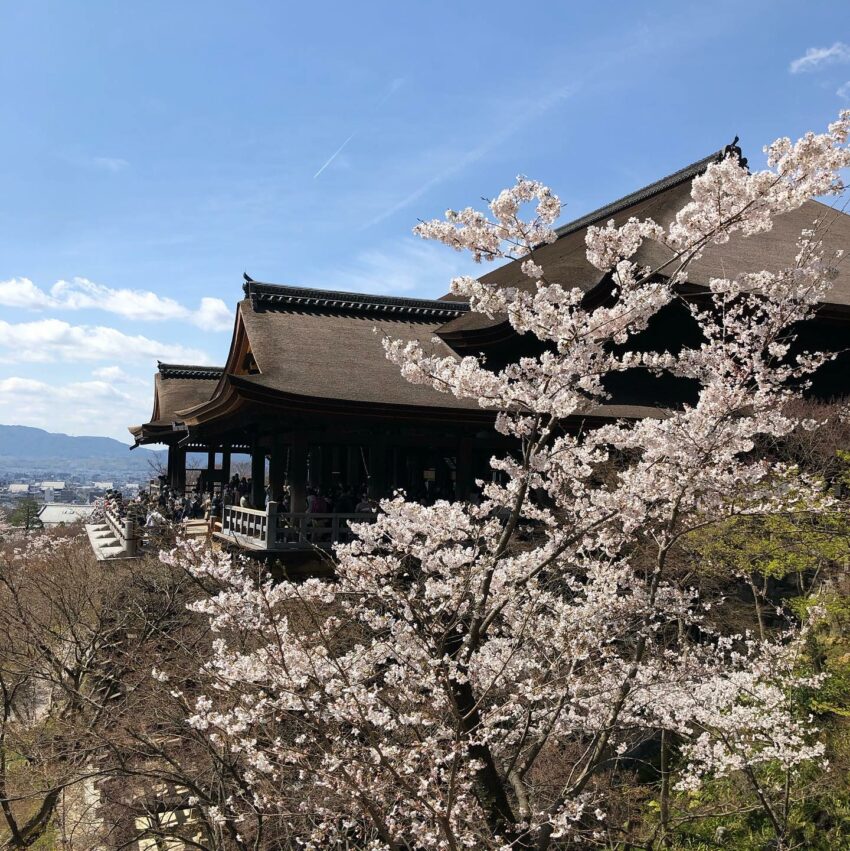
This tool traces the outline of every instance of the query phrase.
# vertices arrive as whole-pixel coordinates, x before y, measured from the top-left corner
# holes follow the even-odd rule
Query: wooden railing
[[[235,506],[224,506],[220,536],[232,539],[236,542],[267,550],[303,550],[315,548],[329,549],[335,544],[350,541],[353,535],[349,527],[349,522],[371,522],[376,515],[369,513],[278,513],[277,503],[270,502],[265,511]]]
[[[112,508],[106,508],[105,513],[106,522],[123,550],[128,557],[133,557],[137,555],[138,551],[140,534],[135,520],[130,516],[122,517]]]
[[[269,515],[267,511],[241,507],[232,505],[223,507],[222,527],[221,532],[226,535],[243,537],[265,544],[269,539],[268,535],[269,527]]]
[[[348,523],[372,522],[376,516],[371,513],[290,513],[277,515],[275,543],[274,549],[301,549],[311,547],[329,549],[335,544],[348,542],[354,537]]]

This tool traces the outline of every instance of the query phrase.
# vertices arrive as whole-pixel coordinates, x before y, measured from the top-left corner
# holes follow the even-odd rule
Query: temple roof
[[[365,411],[376,406],[480,410],[474,402],[439,392],[424,385],[410,384],[384,355],[382,337],[418,342],[426,349],[441,357],[455,357],[453,350],[434,334],[446,320],[468,311],[467,304],[325,291],[250,282],[245,283],[246,297],[239,303],[236,330],[226,368],[228,375],[209,404],[180,412],[191,422],[197,422],[223,398],[236,389],[243,394],[285,397],[292,405],[318,405],[341,402]]]
[[[223,373],[223,367],[196,365],[168,364],[162,362],[158,362],[158,373],[162,379],[171,379],[218,380]]]
[[[174,423],[181,421],[178,412],[198,405],[209,400],[216,388],[223,373],[223,368],[202,365],[166,364],[158,361],[158,371],[155,376],[154,387],[155,392],[153,410],[150,421],[140,426],[135,426],[128,428],[138,443],[155,441],[171,430]]]
[[[690,199],[691,181],[711,163],[730,151],[740,155],[737,148],[728,146],[676,172],[558,228],[556,242],[535,249],[535,259],[545,270],[548,279],[570,287],[574,286],[589,292],[599,285],[606,276],[587,261],[585,237],[589,227],[613,219],[619,225],[632,216],[640,218],[649,217],[666,226]],[[726,244],[709,246],[701,257],[689,267],[689,282],[706,285],[712,277],[728,277],[761,270],[776,271],[793,264],[800,232],[817,220],[827,256],[850,245],[850,216],[818,201],[808,201],[798,209],[777,218],[771,231],[748,237],[736,232]],[[440,333],[450,339],[456,335],[489,332],[506,322],[501,316],[493,319],[471,312],[446,323]],[[520,270],[521,260],[514,260],[482,276],[482,282],[531,290],[537,285]],[[850,265],[843,263],[838,266],[838,276],[827,299],[828,304],[850,308]],[[647,240],[634,258],[638,263],[657,266],[669,261],[669,256],[660,245]]]
[[[479,351],[513,333],[503,317],[489,318],[472,312],[468,304],[451,295],[435,300],[324,290],[257,282],[245,275],[244,298],[238,305],[234,335],[225,368],[159,363],[152,422],[131,430],[139,442],[170,432],[175,421],[191,427],[227,418],[256,403],[263,409],[386,416],[464,419],[477,422],[485,414],[474,401],[439,392],[426,385],[409,383],[383,353],[381,337],[416,343],[438,357],[459,358],[458,351]],[[689,199],[692,179],[724,155],[742,156],[735,143],[558,229],[556,242],[536,248],[535,260],[545,268],[550,280],[600,293],[606,276],[587,261],[585,239],[587,227],[613,219],[620,224],[630,216],[649,217],[666,226]],[[743,272],[779,269],[793,262],[799,233],[817,219],[827,254],[850,244],[850,217],[818,202],[808,202],[799,209],[778,218],[770,232],[746,238],[737,233],[725,244],[711,246],[690,268],[690,282],[699,284],[717,276],[734,276]],[[481,277],[484,282],[532,290],[536,283],[520,272],[520,261],[513,261]],[[850,314],[850,268],[841,265],[829,302],[835,312]],[[654,408],[608,405],[586,413],[592,417],[641,417],[657,414]],[[670,261],[662,247],[646,240],[634,259],[658,268]]]
[[[469,305],[461,301],[446,302],[442,300],[417,299],[350,292],[325,290],[264,283],[247,280],[242,286],[246,297],[251,302],[253,310],[260,311],[265,309],[296,308],[301,312],[313,312],[318,313],[331,312],[348,315],[362,315],[434,321],[439,320],[444,322],[470,310]]]
[[[727,152],[736,154],[740,157],[740,151],[732,146],[715,152],[665,177],[660,179],[602,207],[588,213],[556,229],[559,238],[577,231],[583,231],[591,225],[607,220],[632,207],[687,182],[689,184],[694,177],[700,174],[713,162],[718,162]]]

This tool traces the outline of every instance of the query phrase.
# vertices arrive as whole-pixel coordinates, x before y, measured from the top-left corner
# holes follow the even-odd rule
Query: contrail
[[[396,78],[390,84],[386,92],[369,112],[374,113],[378,109],[393,95],[401,88],[405,81],[405,78]],[[316,179],[334,160],[357,134],[361,128],[357,128],[329,158],[314,175],[312,179]]]
[[[313,179],[317,178],[333,161],[342,151],[346,146],[354,137],[358,133],[356,131],[350,135],[319,169],[314,175]]]

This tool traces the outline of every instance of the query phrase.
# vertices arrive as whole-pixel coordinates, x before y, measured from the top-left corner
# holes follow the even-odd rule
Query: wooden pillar
[[[231,472],[231,451],[229,447],[223,448],[222,457],[222,481],[224,486],[230,480]]]
[[[434,452],[433,460],[435,471],[435,496],[439,498],[447,498],[450,491],[450,479],[449,470],[446,464],[443,450],[441,449]]]
[[[424,467],[422,453],[419,447],[408,447],[406,451],[407,453],[405,460],[407,469],[407,488],[408,494],[411,498],[416,499],[422,497],[424,489]]]
[[[182,492],[185,488],[186,476],[186,450],[173,444],[169,449],[169,486],[174,490]]]
[[[368,496],[373,499],[378,499],[387,496],[386,479],[386,448],[384,444],[375,442],[369,446],[369,467]]]
[[[265,505],[265,451],[260,447],[255,445],[252,449],[251,464],[251,475],[252,481],[251,498],[251,502],[254,507],[258,509],[263,509]]]
[[[405,462],[403,448],[396,446],[392,448],[392,461],[391,482],[393,490],[406,488],[405,475]]]
[[[216,453],[214,449],[208,450],[207,468],[207,472],[205,486],[205,490],[213,492],[215,488],[214,487],[216,467]]]
[[[331,492],[333,484],[333,460],[332,447],[329,445],[321,445],[319,457],[320,469],[319,488],[324,495],[328,495]]]
[[[307,479],[308,473],[308,447],[305,435],[295,433],[290,449],[289,461],[288,480],[290,492],[290,511],[296,513],[306,512]]]
[[[360,474],[362,461],[361,456],[361,446],[349,445],[346,449],[346,483],[352,490],[359,493]]]
[[[467,437],[461,437],[457,447],[456,466],[455,499],[463,501],[468,500],[472,492],[473,480],[472,440]]]
[[[342,455],[344,447],[340,446],[338,443],[331,447],[330,453],[331,457],[331,480],[333,488],[337,488],[341,483],[343,479],[342,472]]]
[[[309,487],[314,488],[319,487],[320,477],[320,449],[316,446],[312,446],[307,449],[308,461],[308,471],[306,481]]]
[[[286,474],[286,447],[281,438],[275,436],[271,451],[269,465],[269,482],[271,499],[277,502],[282,500]]]

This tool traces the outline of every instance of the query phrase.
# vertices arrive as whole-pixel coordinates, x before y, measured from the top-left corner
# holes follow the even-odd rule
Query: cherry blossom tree
[[[417,234],[472,253],[476,260],[519,259],[528,287],[498,287],[467,276],[453,280],[451,290],[487,316],[505,316],[516,331],[540,339],[541,353],[495,371],[479,359],[436,356],[423,345],[385,339],[386,353],[407,378],[494,410],[497,430],[515,439],[517,451],[490,461],[500,480],[482,484],[480,505],[442,502],[426,507],[398,495],[383,502],[375,523],[356,526],[356,540],[338,547],[335,581],[256,581],[245,565],[187,544],[162,557],[218,584],[220,590],[195,604],[219,637],[202,675],[207,687],[188,723],[244,757],[249,766],[243,799],[229,798],[223,820],[247,807],[282,817],[305,848],[547,848],[610,842],[614,796],[610,780],[639,745],[661,733],[679,743],[673,787],[687,792],[711,777],[741,775],[771,822],[777,848],[788,849],[787,790],[799,770],[824,752],[811,719],[798,712],[797,689],[818,687],[818,675],[805,675],[800,664],[807,629],[784,612],[785,629],[760,637],[722,627],[723,594],[700,588],[698,572],[682,558],[689,537],[743,516],[814,514],[830,509],[821,481],[757,450],[818,423],[794,415],[792,405],[827,355],[794,349],[794,329],[828,293],[835,258],[824,256],[817,222],[801,234],[793,267],[711,280],[694,295],[682,295],[693,262],[714,245],[770,231],[776,217],[815,197],[843,192],[840,170],[849,165],[850,112],[821,133],[768,145],[766,170],[750,172],[733,153],[710,165],[693,181],[690,199],[669,223],[634,218],[587,229],[587,258],[612,281],[612,297],[590,306],[582,290],[547,276],[538,251],[553,240],[561,202],[545,185],[523,178],[489,203],[489,214],[468,209],[417,226]],[[578,433],[564,426],[607,402],[605,377],[634,368],[690,379],[700,386],[696,400],[635,422],[615,422]],[[632,343],[654,315],[679,300],[701,330],[701,342],[675,354],[642,351]]]

